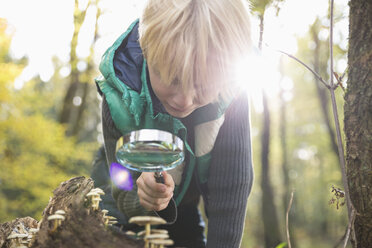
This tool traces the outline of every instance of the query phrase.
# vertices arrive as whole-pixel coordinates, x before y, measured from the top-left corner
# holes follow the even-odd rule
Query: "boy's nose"
[[[174,96],[172,100],[173,104],[172,108],[173,107],[179,110],[186,110],[192,106],[193,104],[193,98],[192,94],[185,93],[181,91],[179,93]]]

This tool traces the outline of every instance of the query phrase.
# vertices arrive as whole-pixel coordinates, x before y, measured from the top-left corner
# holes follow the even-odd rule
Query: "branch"
[[[289,229],[289,212],[291,208],[293,200],[294,192],[293,190],[291,193],[291,197],[289,203],[286,213],[286,230],[287,238],[288,248],[291,248],[290,236]]]
[[[328,85],[318,73],[317,73],[306,64],[302,61],[296,57],[292,55],[281,50],[275,50],[277,51],[284,54],[300,63],[301,64],[305,67],[317,77],[322,84],[323,82],[323,84],[326,88],[330,89],[330,85]]]
[[[355,217],[356,214],[354,208],[351,213],[351,219],[350,217],[349,222],[347,230],[345,237],[343,248],[346,248],[349,238],[352,227],[354,225]]]

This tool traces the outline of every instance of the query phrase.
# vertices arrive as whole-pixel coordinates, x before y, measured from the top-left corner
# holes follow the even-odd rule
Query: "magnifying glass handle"
[[[159,183],[165,184],[164,178],[162,172],[155,172],[154,175],[156,182]]]

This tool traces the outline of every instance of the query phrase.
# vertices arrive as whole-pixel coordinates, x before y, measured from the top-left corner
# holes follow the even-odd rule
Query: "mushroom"
[[[146,240],[150,245],[150,248],[154,247],[155,246],[152,242],[152,240],[161,239],[168,239],[169,237],[169,235],[167,234],[151,234],[149,235],[148,235],[144,237],[144,238],[146,244]]]
[[[150,235],[151,234],[168,234],[168,230],[162,229],[151,229]],[[138,231],[137,236],[144,236],[145,234],[145,230],[139,232]]]
[[[103,217],[104,219],[106,215],[109,211],[105,209],[103,209],[103,211],[102,209]]]
[[[86,196],[90,199],[92,208],[94,209],[92,210],[98,210],[99,206],[99,201],[101,201],[100,195],[96,192],[94,191],[90,191]]]
[[[28,237],[28,234],[20,233],[14,233],[10,234],[7,238],[8,241],[9,239],[11,243],[12,243],[14,239],[15,247],[25,248],[25,247],[27,248],[27,246],[24,246],[22,243],[23,240],[21,239]]]
[[[91,201],[93,210],[98,210],[99,206],[99,201],[101,201],[100,195],[104,195],[105,194],[103,190],[99,188],[94,188],[86,195],[90,200]]]
[[[138,225],[141,226],[145,226],[145,236],[146,236],[150,235],[151,231],[151,225],[155,225],[164,224],[167,222],[165,220],[159,217],[149,216],[136,216],[129,219],[129,223],[133,223]],[[145,247],[148,247],[148,242],[149,241],[145,240]]]
[[[108,215],[104,216],[104,225],[106,226],[110,224],[115,224],[118,222],[114,223],[112,222],[116,221],[117,218],[112,216],[106,216]]]
[[[28,231],[28,233],[34,234],[38,232],[40,230],[37,228],[30,228]]]
[[[145,226],[146,236],[150,234],[151,232],[151,225],[155,225],[164,224],[167,222],[165,220],[159,217],[149,216],[138,216],[130,218],[129,223],[133,223],[138,225],[141,226]]]
[[[21,246],[17,246],[17,248],[26,247],[28,247],[29,243],[29,240],[23,240],[19,243],[21,243]]]
[[[167,234],[150,234],[146,236],[145,235],[144,239],[165,239],[169,238],[169,235]]]
[[[58,210],[54,213],[56,214],[63,215],[63,216],[67,213],[63,210]]]
[[[102,210],[103,216],[102,215],[103,219],[104,223],[106,219],[106,215],[107,215],[109,211],[105,209]]]
[[[58,227],[59,226],[60,226],[62,221],[66,219],[65,218],[63,215],[55,214],[50,216],[46,219],[49,221],[52,221],[53,225],[53,227],[51,231],[52,232],[54,232]]]
[[[28,231],[28,241],[32,244],[34,242],[36,233],[40,230],[37,228],[30,228]]]
[[[129,230],[124,233],[129,236],[135,237],[138,235],[134,232]]]
[[[114,220],[113,221],[109,221],[108,224],[108,225],[112,226],[111,225],[118,223],[118,221]]]
[[[152,229],[151,232],[153,234],[168,234],[168,230],[162,229]]]
[[[95,188],[90,191],[91,192],[95,192],[99,194],[100,195],[105,195],[105,193],[102,189],[98,188]]]
[[[151,241],[152,244],[157,245],[158,248],[164,248],[166,246],[172,245],[175,243],[172,240],[168,239],[155,239]]]

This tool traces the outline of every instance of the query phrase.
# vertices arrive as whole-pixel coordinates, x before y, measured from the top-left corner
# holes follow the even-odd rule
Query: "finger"
[[[164,182],[165,186],[166,184],[167,186],[172,188],[172,190],[174,190],[175,184],[173,179],[172,176],[165,171],[161,174],[163,174]]]
[[[164,193],[158,194],[160,193],[155,193],[150,189],[146,188],[138,187],[137,193],[140,199],[141,198],[145,199],[149,202],[154,204],[158,204],[167,201],[173,197],[173,191],[171,191],[171,189],[168,190]]]
[[[163,198],[154,199],[146,197],[139,197],[140,203],[146,210],[151,210],[160,211],[164,209],[168,206],[170,199],[161,199]]]
[[[156,198],[171,198],[173,194],[173,188],[163,184],[152,183],[151,181],[155,180],[152,173],[148,174],[143,173],[137,181],[138,190],[140,190],[144,193],[143,197]]]
[[[148,195],[155,198],[166,198],[171,190],[167,189],[167,185],[154,183],[154,178],[152,173],[149,174],[144,174],[138,179],[137,184],[138,188],[141,189]]]
[[[154,191],[158,191],[156,192],[162,193],[166,191],[166,185],[165,185],[161,183],[157,183],[156,181],[153,173],[145,173],[143,176],[144,182],[148,188],[152,189]]]

